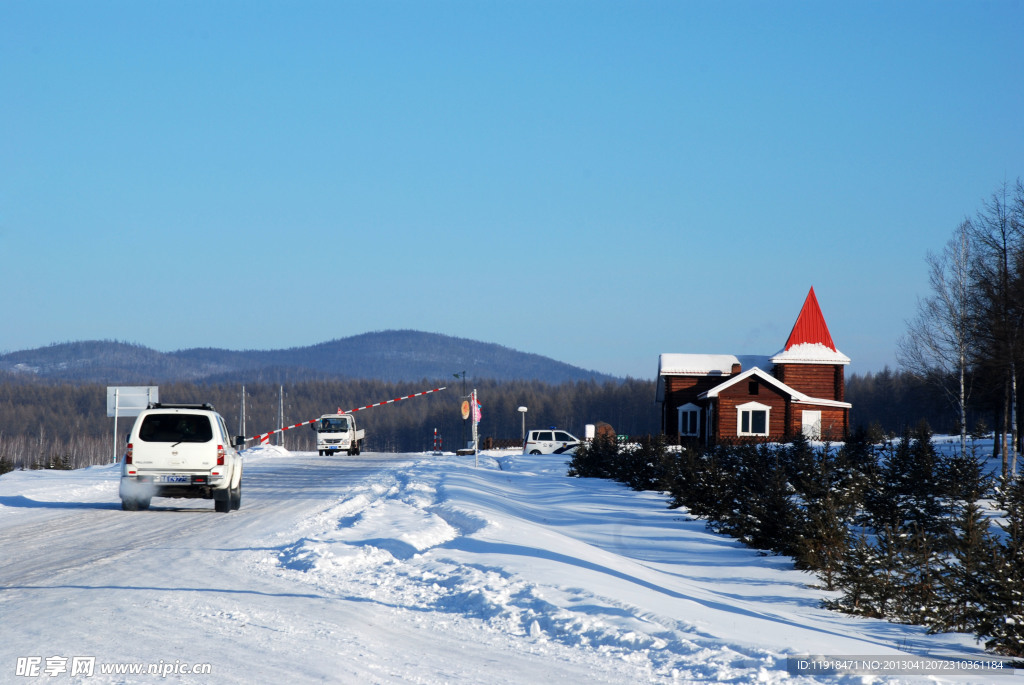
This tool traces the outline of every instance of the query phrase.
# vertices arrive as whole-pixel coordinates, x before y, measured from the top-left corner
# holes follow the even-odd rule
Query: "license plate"
[[[155,482],[160,483],[190,483],[191,481],[190,477],[186,475],[164,475],[155,477]]]

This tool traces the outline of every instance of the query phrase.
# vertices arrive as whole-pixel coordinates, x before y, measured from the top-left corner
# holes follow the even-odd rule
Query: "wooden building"
[[[843,440],[848,436],[850,404],[844,401],[844,369],[851,361],[835,347],[812,287],[783,349],[772,356],[750,356],[687,354],[662,354],[659,359],[657,398],[661,413],[662,430],[667,435],[708,445],[725,442],[760,441],[788,441],[801,432],[812,440]]]

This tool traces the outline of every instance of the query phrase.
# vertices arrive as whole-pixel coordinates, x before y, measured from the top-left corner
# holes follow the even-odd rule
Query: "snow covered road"
[[[210,501],[154,499],[150,512],[121,512],[115,466],[65,472],[13,472],[0,477],[0,626],[0,682],[148,683],[162,681],[194,683],[313,682],[355,683],[734,682],[819,682],[787,673],[786,654],[869,655],[899,654],[983,656],[969,636],[928,636],[922,629],[843,616],[818,609],[821,592],[808,587],[814,577],[794,571],[786,558],[761,556],[667,508],[657,493],[635,493],[615,483],[566,478],[563,457],[504,455],[469,457],[366,453],[357,457],[328,457],[266,448],[247,451],[241,510],[216,514]],[[101,672],[129,668],[156,671],[137,675]],[[900,682],[936,682],[921,675]],[[989,682],[962,676],[951,682]]]

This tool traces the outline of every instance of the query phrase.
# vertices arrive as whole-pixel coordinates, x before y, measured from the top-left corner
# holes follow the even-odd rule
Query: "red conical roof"
[[[813,287],[812,286],[790,334],[784,349],[789,351],[794,345],[807,344],[821,344],[838,353],[834,344],[815,295]]]

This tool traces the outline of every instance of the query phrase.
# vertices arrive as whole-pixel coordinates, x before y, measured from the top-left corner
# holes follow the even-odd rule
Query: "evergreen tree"
[[[859,523],[875,531],[899,527],[902,523],[900,500],[903,464],[909,460],[910,439],[908,432],[897,442],[889,442],[882,446],[878,453],[878,464],[867,467],[865,492],[863,498],[863,511],[858,518]]]
[[[900,480],[899,499],[903,509],[902,516],[904,524],[907,528],[916,528],[923,534],[939,535],[945,533],[945,521],[948,510],[946,494],[947,484],[943,476],[943,464],[934,446],[931,430],[925,422],[921,422],[912,434],[908,462],[903,465],[905,469]]]
[[[896,591],[893,596],[890,611],[891,620],[921,625],[931,625],[936,622],[940,608],[938,604],[940,571],[939,557],[932,535],[917,524],[912,524],[909,532],[901,533],[903,550],[899,558],[895,583]]]
[[[766,474],[757,470],[756,463],[757,446],[750,444],[720,446],[714,450],[714,470],[708,473],[709,478],[708,483],[709,490],[704,500],[711,499],[708,503],[714,513],[709,516],[712,530],[743,540],[754,527],[754,514],[751,509],[753,500],[751,489],[754,485],[749,479],[753,476],[757,485]]]
[[[827,590],[836,590],[840,572],[845,561],[850,541],[849,527],[843,519],[835,498],[827,497],[807,507],[802,526],[802,533],[796,541],[794,553],[796,568],[814,571],[824,582]]]
[[[639,439],[635,444],[620,450],[616,466],[617,470],[616,479],[625,483],[635,490],[665,490],[666,476],[665,440],[663,435],[652,436],[648,435]]]
[[[943,479],[941,459],[933,447],[931,429],[922,422],[913,432],[907,431],[895,445],[890,445],[883,450],[883,462],[879,468],[870,474],[868,488],[864,498],[865,510],[864,522],[876,530],[887,528],[898,531],[908,531],[913,525],[930,534],[939,536],[944,532],[946,515],[948,511],[946,483]]]
[[[698,497],[699,509],[696,513],[707,517],[712,524],[711,528],[717,532],[733,533],[739,529],[738,520],[742,511],[739,493],[741,488],[742,460],[737,450],[728,446],[717,446],[709,452],[703,477],[700,484],[701,491]]]
[[[733,528],[726,523],[734,517],[736,508],[739,461],[734,450],[726,446],[710,448],[685,449],[675,461],[674,476],[669,484],[670,506],[687,506],[693,515],[707,520],[709,528],[718,532],[730,532]]]
[[[783,451],[771,445],[761,444],[744,450],[745,466],[742,478],[744,496],[742,502],[743,520],[739,522],[741,540],[746,544],[761,549],[766,549],[782,554],[793,555],[798,548],[797,535],[799,528],[796,507],[792,499],[793,489],[789,482],[782,456]]]
[[[992,571],[986,582],[985,593],[986,600],[981,610],[976,632],[979,637],[986,638],[986,648],[1007,656],[1024,658],[1024,476],[1011,481],[1004,478],[999,493],[1000,504],[1006,511],[1005,521],[999,524],[1003,532],[1003,540],[997,545]]]
[[[852,541],[842,556],[841,562],[833,578],[833,588],[841,592],[840,597],[822,602],[826,608],[850,614],[879,618],[883,617],[878,608],[879,601],[885,594],[879,580],[878,570],[880,566],[876,547],[869,542],[866,533],[863,532]]]
[[[867,598],[867,604],[872,607],[872,615],[891,620],[900,620],[899,594],[906,574],[906,533],[886,525],[876,536],[873,573],[874,577]]]
[[[827,477],[823,479],[821,469],[821,454],[810,443],[801,431],[791,443],[778,447],[779,454],[786,468],[787,476],[795,491],[805,500],[820,499],[831,485]]]
[[[928,623],[934,631],[970,632],[977,626],[985,599],[985,585],[992,572],[991,564],[995,550],[995,542],[980,502],[989,495],[992,485],[992,476],[988,474],[973,449],[950,457],[944,467],[944,489],[950,502],[950,515],[943,539],[939,539],[938,546],[944,553],[941,563],[936,611],[929,617]]]
[[[695,446],[684,446],[680,451],[666,458],[666,487],[670,496],[669,509],[684,507],[692,508],[696,498],[697,488],[703,474],[704,458],[707,451]]]
[[[582,442],[576,450],[568,464],[567,476],[572,477],[614,479],[618,474],[618,468],[619,448],[614,436],[602,433],[589,442]]]
[[[983,610],[988,601],[988,586],[995,572],[993,565],[996,555],[996,543],[989,529],[989,522],[977,500],[961,503],[951,527],[955,537],[948,546],[950,554],[943,561],[937,600],[938,610],[929,622],[934,631],[975,632],[981,622]]]
[[[864,453],[870,453],[870,447],[864,440],[865,433],[861,432],[838,450],[827,444],[809,452],[810,459],[806,478],[798,473],[794,478],[798,493],[804,503],[799,534],[799,544],[795,557],[797,567],[817,572],[829,590],[835,589],[836,579],[851,541],[850,530],[859,506],[866,479],[863,469]],[[801,463],[808,458],[800,456],[803,449],[798,442],[794,442],[797,456],[793,463]]]

